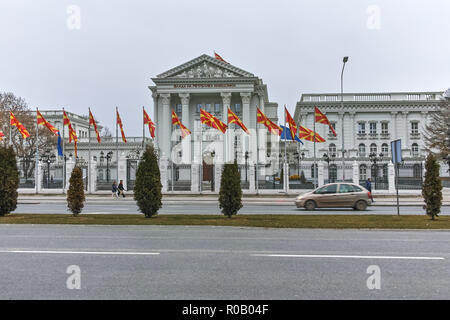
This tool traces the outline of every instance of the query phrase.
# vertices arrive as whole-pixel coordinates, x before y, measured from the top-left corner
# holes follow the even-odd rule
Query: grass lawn
[[[160,215],[150,218],[146,218],[142,215],[128,215],[120,214],[102,215],[90,214],[74,217],[69,214],[11,214],[0,218],[0,224],[76,224],[99,225],[195,225],[259,227],[282,228],[335,228],[339,229],[350,228],[408,229],[450,229],[450,216],[439,217],[433,222],[428,216],[414,215],[395,216],[385,215],[273,215],[235,215],[231,219],[220,215]]]

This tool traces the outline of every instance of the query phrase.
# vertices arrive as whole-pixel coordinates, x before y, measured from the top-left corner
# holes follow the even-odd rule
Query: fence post
[[[324,163],[321,161],[319,161],[318,164],[318,187],[320,187],[324,185]]]
[[[90,189],[91,193],[95,192],[97,187],[97,168],[96,161],[94,161],[93,157],[92,157],[89,162],[90,168],[90,175],[88,179],[88,181],[90,184]]]
[[[123,152],[119,155],[118,166],[119,166],[118,171],[119,176],[118,177],[118,182],[120,182],[120,180],[123,180],[123,186],[126,191],[127,189],[127,159],[124,153]]]
[[[256,181],[255,164],[252,162],[249,163],[248,171],[249,175],[248,174],[249,184],[249,192],[253,193],[256,192],[256,186],[255,179]]]
[[[389,162],[388,167],[388,183],[389,193],[395,193],[396,189],[395,184],[395,167],[393,163],[391,162]]]
[[[168,190],[168,169],[169,171],[168,164],[168,159],[164,154],[160,159],[160,175],[162,187],[162,192],[167,192]]]
[[[353,183],[357,185],[359,185],[359,166],[356,160],[355,160],[352,165],[353,173]]]
[[[41,161],[38,161],[38,167],[37,169],[38,173],[38,177],[37,181],[35,178],[36,189],[38,194],[42,191],[43,179],[43,170]]]
[[[215,164],[214,165],[214,192],[219,193],[220,189],[221,182],[221,178],[223,165],[222,163],[217,163]]]
[[[68,189],[69,189],[70,182],[70,178],[73,170],[75,166],[75,162],[73,158],[71,156],[66,162],[66,183],[65,190],[66,194]],[[42,177],[42,174],[40,174],[40,177]]]

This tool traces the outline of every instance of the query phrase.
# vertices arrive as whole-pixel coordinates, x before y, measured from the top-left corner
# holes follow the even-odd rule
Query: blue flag
[[[59,131],[58,132],[58,156],[63,156],[62,145],[62,141]]]
[[[281,135],[280,140],[285,140],[292,141],[292,136],[290,131],[287,127],[280,125],[280,126],[283,130],[282,134]],[[295,141],[304,144],[298,137],[296,134],[295,139]]]

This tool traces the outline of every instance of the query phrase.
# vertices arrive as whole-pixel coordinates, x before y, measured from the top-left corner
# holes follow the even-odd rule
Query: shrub
[[[15,153],[12,147],[0,146],[0,217],[8,214],[16,209],[17,205],[18,192],[17,191],[19,184],[19,173],[17,168],[16,157]]]
[[[442,183],[439,176],[440,167],[434,155],[430,153],[427,157],[425,165],[426,170],[424,183],[422,189],[422,195],[424,199],[426,211],[427,215],[431,216],[431,219],[434,220],[436,216],[440,213],[440,209],[442,204]]]
[[[67,194],[67,201],[69,210],[73,213],[73,216],[77,216],[82,210],[84,206],[85,196],[84,191],[84,187],[82,175],[82,170],[77,165],[72,171],[71,176],[69,182],[69,188]]]
[[[233,164],[224,164],[224,167],[221,178],[221,182],[219,196],[219,206],[223,214],[230,218],[238,212],[242,207],[242,191],[240,181],[240,176],[237,164],[235,161]]]
[[[161,191],[162,187],[159,168],[156,154],[153,145],[148,145],[139,164],[136,175],[136,180],[134,190],[134,197],[140,210],[145,216],[147,219],[157,214],[158,210],[162,207],[162,193]]]

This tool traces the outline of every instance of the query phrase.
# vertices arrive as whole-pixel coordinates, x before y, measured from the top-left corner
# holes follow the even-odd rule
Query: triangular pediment
[[[171,69],[157,76],[157,78],[222,78],[245,77],[255,77],[253,74],[233,66],[230,64],[216,59],[207,55],[203,55],[177,67]]]

